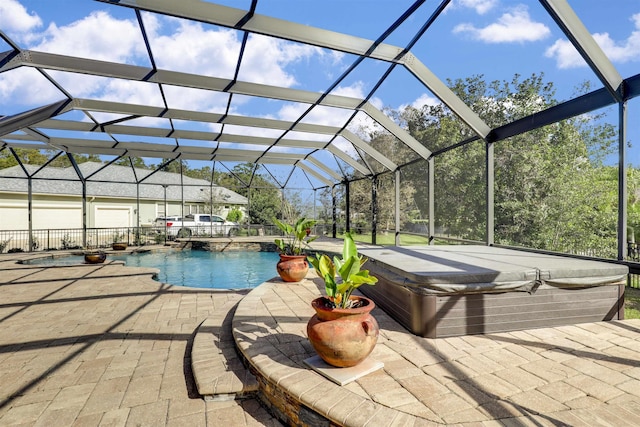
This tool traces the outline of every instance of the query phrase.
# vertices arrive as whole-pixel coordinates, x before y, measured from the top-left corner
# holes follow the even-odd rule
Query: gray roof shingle
[[[226,188],[211,184],[209,181],[183,176],[183,190],[181,190],[180,174],[158,171],[147,179],[143,179],[154,171],[124,166],[112,165],[100,170],[105,165],[95,162],[86,162],[78,165],[83,177],[87,178],[87,195],[102,197],[136,198],[136,181],[142,181],[139,186],[140,199],[163,200],[165,195],[163,185],[167,185],[166,194],[167,200],[180,201],[184,191],[184,202],[203,202],[210,198],[209,188],[213,191],[214,201],[220,201],[232,205],[247,205],[247,198]],[[34,194],[71,195],[82,196],[82,185],[73,167],[60,168],[48,166],[36,173],[41,166],[35,165],[25,165],[28,174],[32,176],[32,190]],[[26,193],[28,189],[27,176],[19,165],[0,170],[0,192]]]

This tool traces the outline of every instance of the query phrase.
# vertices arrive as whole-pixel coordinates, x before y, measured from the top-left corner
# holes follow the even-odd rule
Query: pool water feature
[[[107,253],[107,262],[111,260],[123,261],[126,266],[155,268],[159,270],[156,280],[173,285],[202,288],[225,289],[234,289],[253,288],[270,279],[277,276],[276,265],[279,259],[278,254],[274,252],[244,251],[215,252],[198,250],[185,250],[183,251],[160,251],[124,254]],[[28,264],[48,266],[69,266],[85,263],[82,255],[65,257],[30,260]]]
[[[277,253],[252,251],[217,252],[194,250],[184,251],[164,251],[119,255],[109,254],[109,258],[113,260],[123,260],[126,266],[156,268],[160,271],[155,280],[174,285],[202,288],[231,289],[252,288],[276,276],[276,263],[279,258]]]

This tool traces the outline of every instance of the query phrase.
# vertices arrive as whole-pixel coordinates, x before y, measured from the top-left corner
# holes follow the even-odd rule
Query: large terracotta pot
[[[319,356],[330,365],[338,367],[347,367],[354,366],[366,359],[375,346],[379,332],[379,328],[375,319],[370,313],[375,307],[374,302],[368,298],[352,296],[351,299],[356,299],[362,301],[360,307],[344,309],[331,308],[327,299],[323,297],[313,300],[311,304],[316,313],[309,321],[307,327],[308,338]]]
[[[280,254],[280,260],[277,264],[277,272],[284,281],[289,282],[298,282],[305,278],[309,268],[305,255],[288,255]]]

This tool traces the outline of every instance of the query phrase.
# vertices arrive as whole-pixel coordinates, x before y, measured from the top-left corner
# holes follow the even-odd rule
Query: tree
[[[279,189],[269,182],[265,177],[260,174],[260,166],[249,163],[237,164],[230,172],[215,172],[214,181],[219,185],[233,190],[249,199],[249,205],[248,212],[249,222],[253,224],[272,224],[272,219],[277,218],[281,219],[282,203],[282,197]]]
[[[612,126],[602,122],[597,114],[566,120],[495,143],[495,241],[501,243],[555,250],[574,251],[598,245],[608,248],[615,247],[616,211],[616,176],[602,163],[615,144],[615,133]],[[438,154],[435,158],[435,224],[440,231],[464,238],[483,240],[486,226],[485,142],[478,140]],[[453,91],[492,128],[497,127],[557,104],[553,84],[544,82],[542,74],[523,79],[517,75],[510,81],[485,83],[480,75],[448,83]],[[442,105],[426,105],[419,109],[409,107],[397,114],[414,138],[436,152],[473,137],[473,132]],[[419,188],[418,179],[412,185]]]

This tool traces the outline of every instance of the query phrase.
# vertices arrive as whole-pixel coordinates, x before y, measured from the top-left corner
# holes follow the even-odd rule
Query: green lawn
[[[401,245],[425,245],[429,243],[428,238],[424,236],[411,235],[401,234]],[[395,245],[395,236],[392,232],[387,234],[381,234],[377,235],[376,244],[381,245]],[[371,234],[358,234],[352,233],[353,238],[356,242],[367,243],[371,243]],[[340,234],[337,238],[341,238]]]
[[[640,289],[633,288],[627,287],[625,291],[625,319],[640,319]]]

